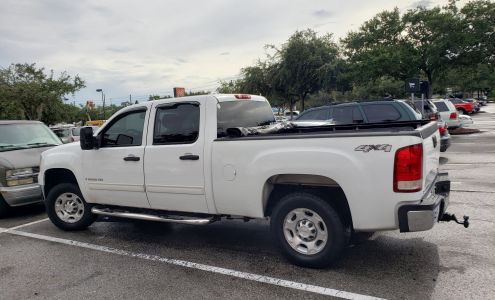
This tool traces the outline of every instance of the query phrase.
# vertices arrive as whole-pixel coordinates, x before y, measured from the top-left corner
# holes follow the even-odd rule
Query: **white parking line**
[[[160,256],[143,254],[99,245],[48,236],[20,231],[16,230],[12,228],[5,231],[6,233],[21,236],[73,246],[119,255],[175,265],[198,270],[230,276],[253,281],[263,283],[324,295],[337,297],[345,299],[371,299],[383,299],[370,296],[312,285],[251,273],[249,273],[223,268],[197,263],[181,260],[165,258]],[[29,223],[24,225],[28,226]]]
[[[23,224],[13,227],[7,229],[7,231],[19,229],[25,227],[39,223],[49,220],[49,218],[45,218],[40,220],[39,220]]]

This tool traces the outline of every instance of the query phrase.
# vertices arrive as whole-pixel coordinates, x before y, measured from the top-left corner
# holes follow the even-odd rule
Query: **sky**
[[[173,86],[184,87],[187,91],[214,90],[218,85],[218,81],[238,78],[240,69],[265,56],[265,44],[281,45],[296,31],[311,28],[322,34],[331,32],[337,41],[379,12],[397,7],[402,11],[421,5],[428,7],[447,4],[447,0],[372,0],[345,0],[216,0],[200,1],[142,0],[138,1],[124,0],[2,0],[0,12],[0,67],[7,67],[12,63],[35,63],[39,66],[60,73],[64,70],[73,75],[77,74],[86,81],[86,86],[74,95],[67,96],[69,102],[84,103],[90,99],[101,105],[101,95],[95,89],[103,89],[107,103],[119,104],[129,99],[143,101],[151,94],[163,96],[172,94]]]

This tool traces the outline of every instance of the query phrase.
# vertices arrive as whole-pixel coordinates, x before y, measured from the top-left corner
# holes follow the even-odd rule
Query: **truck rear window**
[[[266,125],[273,123],[275,119],[269,103],[265,101],[260,101],[241,100],[237,101],[231,101],[221,102],[218,104],[217,115],[217,133],[218,137],[224,137],[225,135],[226,129],[236,127],[252,127]]]

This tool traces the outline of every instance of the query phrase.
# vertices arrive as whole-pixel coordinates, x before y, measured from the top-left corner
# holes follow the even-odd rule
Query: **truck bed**
[[[428,120],[417,120],[413,121],[409,121],[378,123],[356,124],[344,124],[312,125],[304,126],[300,124],[290,122],[283,124],[278,123],[273,125],[245,128],[239,127],[226,129],[226,136],[220,137],[215,141],[223,141],[245,139],[245,140],[260,139],[301,138],[332,137],[330,136],[369,136],[384,135],[388,136],[393,135],[409,135],[427,137],[437,130],[435,122]],[[426,127],[429,123],[433,123]]]

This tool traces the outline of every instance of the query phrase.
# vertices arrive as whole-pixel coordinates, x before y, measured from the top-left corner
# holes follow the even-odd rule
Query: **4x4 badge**
[[[361,145],[355,148],[354,150],[357,151],[362,151],[366,153],[372,150],[379,151],[390,152],[392,148],[392,145],[388,144],[378,144],[376,145]]]

